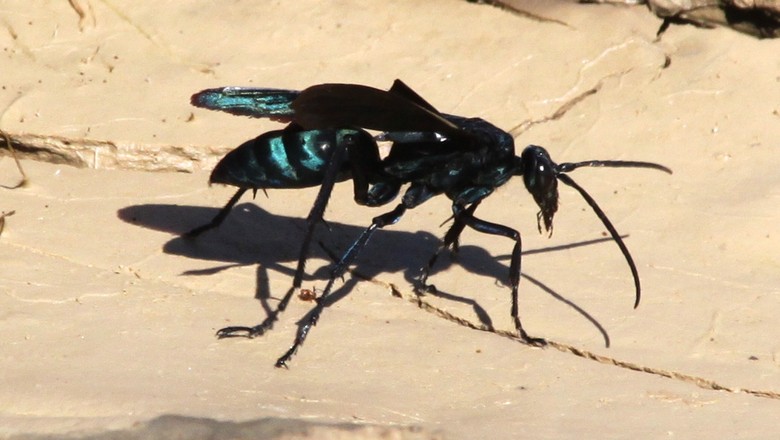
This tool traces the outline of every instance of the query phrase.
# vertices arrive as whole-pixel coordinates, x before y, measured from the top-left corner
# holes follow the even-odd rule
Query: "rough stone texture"
[[[150,421],[128,429],[111,431],[97,434],[57,436],[55,438],[66,438],[84,440],[168,440],[175,439],[198,440],[224,440],[247,439],[280,440],[308,439],[329,440],[438,440],[443,439],[443,435],[427,433],[417,428],[401,428],[344,423],[338,424],[315,423],[292,419],[283,419],[267,418],[243,422],[223,422],[210,419],[167,415],[156,418]],[[11,440],[46,440],[55,437],[51,435],[23,434],[11,436]]]
[[[29,435],[110,437],[113,432],[134,431],[168,413],[186,418],[167,420],[183,429],[199,418],[218,436],[238,424],[272,417],[307,427],[311,423],[343,431],[343,423],[396,436],[410,432],[453,439],[580,438],[766,438],[776,433],[780,366],[779,154],[780,124],[780,40],[756,39],[726,28],[671,27],[657,40],[660,20],[645,9],[546,1],[522,3],[526,16],[463,1],[443,0],[244,2],[192,0],[153,2],[61,2],[3,4],[0,35],[3,81],[0,90],[0,128],[17,137],[96,140],[156,166],[181,147],[191,173],[149,172],[83,155],[83,168],[23,159],[30,183],[19,189],[0,188],[0,211],[7,213],[0,245],[0,437]],[[528,332],[555,342],[548,349],[533,349],[505,336],[512,329],[506,276],[511,242],[466,230],[457,262],[444,257],[431,279],[445,296],[428,295],[418,308],[411,282],[438,244],[451,208],[443,197],[431,200],[376,236],[339,292],[349,295],[327,310],[288,370],[272,368],[312,303],[295,299],[271,333],[253,340],[215,340],[214,331],[226,325],[253,324],[266,315],[253,296],[270,292],[275,298],[290,285],[301,230],[315,190],[273,191],[243,200],[221,228],[190,243],[178,235],[212,218],[234,190],[208,184],[207,160],[277,124],[191,108],[189,95],[204,88],[232,85],[296,88],[336,81],[387,87],[399,77],[444,112],[482,117],[516,134],[517,150],[531,143],[545,146],[558,162],[592,159],[631,159],[661,162],[676,171],[672,176],[645,170],[580,169],[571,174],[600,204],[623,235],[638,265],[643,285],[643,303],[634,311],[631,276],[616,246],[603,240],[603,227],[574,191],[564,191],[552,239],[536,233],[536,208],[520,181],[512,180],[480,206],[480,216],[521,230],[524,249],[520,311]],[[355,206],[349,183],[337,186],[318,237],[329,250],[340,251],[382,210]],[[308,266],[307,288],[322,287],[331,258],[318,247]],[[0,185],[13,186],[19,177],[13,160],[0,160]],[[496,331],[477,331],[487,320]]]
[[[651,10],[660,17],[689,22],[703,26],[712,26],[719,25],[731,27],[738,31],[762,38],[775,38],[780,36],[780,1],[774,0],[648,0]]]

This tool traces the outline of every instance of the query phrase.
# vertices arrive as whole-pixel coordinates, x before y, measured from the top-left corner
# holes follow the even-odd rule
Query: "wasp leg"
[[[518,289],[521,273],[521,253],[522,247],[521,236],[519,232],[506,226],[489,222],[473,216],[473,210],[467,209],[458,204],[454,204],[453,209],[456,220],[460,219],[464,224],[477,231],[488,234],[504,236],[515,241],[513,249],[509,271],[509,279],[512,289],[512,297],[511,314],[514,320],[515,326],[518,333],[521,338],[530,345],[539,346],[543,346],[548,343],[542,338],[538,338],[530,337],[523,328],[519,317],[518,306]]]
[[[236,326],[226,327],[217,331],[217,338],[237,337],[241,336],[252,338],[263,334],[272,328],[279,316],[287,307],[296,290],[301,287],[306,262],[314,230],[318,223],[322,222],[324,212],[337,179],[337,175],[346,157],[346,146],[337,143],[333,148],[321,187],[306,220],[307,227],[302,244],[292,286],[281,299],[276,309],[271,312],[260,324],[252,327]]]
[[[403,197],[402,202],[391,211],[374,218],[371,224],[347,250],[334,267],[329,280],[322,294],[317,300],[317,304],[301,322],[295,339],[289,350],[276,361],[276,367],[287,367],[287,364],[305,340],[312,326],[316,325],[320,315],[325,307],[329,306],[328,300],[335,280],[342,277],[348,268],[355,260],[360,252],[364,248],[375,231],[389,225],[397,223],[407,210],[416,207],[437,194],[425,185],[419,184],[413,184],[407,191]]]
[[[334,267],[329,280],[322,294],[317,300],[317,304],[304,319],[300,324],[296,337],[290,349],[277,360],[276,367],[286,367],[289,361],[304,342],[312,326],[316,325],[320,315],[326,306],[331,305],[326,302],[335,281],[343,276],[347,269],[355,260],[360,252],[366,245],[376,230],[398,222],[408,208],[402,203],[397,206],[394,210],[374,218],[372,223],[348,249]]]
[[[438,249],[430,258],[426,266],[422,269],[420,277],[418,279],[419,285],[415,290],[417,294],[436,292],[435,286],[427,284],[427,280],[441,252],[451,247],[453,252],[457,252],[458,248],[459,238],[466,225],[464,218],[465,214],[473,217],[474,212],[481,202],[477,201],[469,206],[464,212],[464,215],[454,215],[452,225],[445,235],[442,245]]]
[[[225,219],[234,206],[249,188],[240,188],[231,198],[228,202],[210,222],[201,226],[195,228],[182,235],[188,238],[194,238],[206,231],[218,227]]]

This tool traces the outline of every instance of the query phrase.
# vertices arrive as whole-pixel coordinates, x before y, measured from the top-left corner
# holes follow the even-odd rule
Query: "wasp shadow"
[[[187,232],[210,221],[220,210],[216,208],[166,204],[148,204],[128,206],[116,212],[121,220],[141,227],[170,233],[177,236],[164,244],[163,251],[167,254],[221,263],[209,268],[186,271],[181,275],[196,276],[212,275],[233,267],[252,265],[257,266],[257,280],[255,295],[268,315],[276,313],[269,303],[271,296],[268,271],[273,271],[293,278],[295,270],[290,263],[297,262],[300,244],[307,226],[305,218],[272,214],[252,202],[236,205],[220,226],[195,238],[181,236]],[[388,228],[376,234],[362,252],[356,264],[356,272],[370,280],[384,272],[403,272],[406,280],[419,288],[420,270],[441,244],[441,238],[425,231],[411,232],[399,231]],[[507,256],[494,257],[478,246],[460,246],[457,258],[440,257],[430,276],[447,269],[455,262],[471,273],[505,281],[508,277]],[[309,261],[320,259],[331,261],[343,252],[364,231],[365,227],[329,221],[318,226],[314,237],[321,245],[310,246]],[[476,300],[451,293],[433,290],[430,294],[449,300],[469,305],[481,323],[489,329],[493,328],[492,321],[485,310]],[[587,312],[538,280],[523,273],[524,278],[574,309],[594,325],[603,335],[606,345],[609,346],[609,338],[603,327]],[[591,241],[524,251],[523,256],[574,248],[611,240],[605,238]],[[316,280],[327,280],[330,276],[331,264],[326,264],[304,275],[304,284]],[[328,296],[327,304],[331,304],[346,296],[354,288],[355,282],[346,282]]]
[[[217,214],[218,209],[201,207],[159,204],[134,205],[120,209],[117,214],[120,219],[138,226],[170,233],[177,236],[164,244],[163,251],[167,254],[223,263],[211,268],[184,272],[185,275],[211,275],[232,267],[258,264],[266,269],[276,271],[292,277],[295,270],[284,263],[297,262],[300,244],[307,226],[305,219],[272,214],[256,205],[248,203],[236,206],[221,225],[196,237],[186,237],[181,235],[209,221]],[[386,229],[373,238],[359,260],[360,272],[367,277],[372,277],[384,272],[403,271],[410,264],[405,255],[433,253],[440,241],[428,232],[408,232]],[[323,259],[330,261],[348,247],[357,236],[364,231],[364,227],[329,221],[316,227],[315,240],[320,242],[321,246],[311,246],[308,260]],[[327,280],[330,274],[329,267],[325,266],[305,275],[304,280]],[[374,264],[361,265],[364,260],[373,260]]]
[[[302,238],[307,226],[305,218],[275,215],[252,203],[236,205],[221,225],[194,238],[181,236],[193,228],[209,222],[219,211],[215,208],[162,204],[135,205],[119,209],[118,216],[121,220],[138,226],[170,233],[177,236],[164,244],[163,253],[222,263],[209,268],[186,271],[181,275],[196,276],[212,275],[233,267],[252,265],[257,266],[257,281],[255,295],[268,315],[274,312],[268,302],[271,298],[268,271],[281,273],[293,279],[295,270],[293,263],[297,263]],[[408,255],[429,255],[438,247],[439,239],[425,231],[414,233],[394,230],[389,228],[375,235],[358,260],[357,267],[361,276],[371,279],[385,272],[410,271],[409,266],[418,263],[410,261]],[[330,263],[311,271],[317,258],[332,262],[334,255],[340,255],[365,228],[329,221],[316,227],[315,238],[320,244],[311,246],[308,259],[307,272],[304,276],[304,285],[315,280],[327,280],[330,275]],[[473,299],[452,295],[452,300],[469,304],[481,318],[487,315],[483,308]],[[354,284],[349,283],[338,290],[349,292]]]

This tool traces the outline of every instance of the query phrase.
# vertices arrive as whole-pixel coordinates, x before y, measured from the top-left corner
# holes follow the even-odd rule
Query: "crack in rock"
[[[59,136],[26,134],[9,134],[10,144],[19,157],[83,168],[179,172],[190,172],[211,170],[220,158],[233,148],[227,147],[215,147],[167,145],[148,145],[133,143],[126,143],[80,138],[71,138]]]
[[[612,357],[602,355],[567,344],[554,341],[547,339],[548,346],[563,352],[600,363],[638,372],[659,376],[693,385],[706,390],[723,391],[750,395],[756,397],[780,400],[780,392],[769,390],[761,390],[729,386],[725,385],[713,380],[676,371],[671,371],[617,359]],[[391,292],[391,296],[403,299],[415,304],[420,308],[438,317],[470,329],[492,333],[522,344],[527,345],[515,332],[493,329],[481,324],[476,324],[469,320],[452,314],[429,303],[416,294],[404,293],[394,284],[371,279],[368,281],[386,288]]]

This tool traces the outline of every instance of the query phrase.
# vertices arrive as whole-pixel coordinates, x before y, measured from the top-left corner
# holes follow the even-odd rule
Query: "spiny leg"
[[[454,253],[457,251],[458,244],[460,235],[463,231],[466,225],[462,215],[454,215],[452,225],[445,235],[442,245],[437,250],[430,258],[427,264],[423,269],[421,274],[418,280],[421,288],[416,290],[418,294],[425,292],[435,291],[435,286],[427,284],[427,280],[441,252],[452,247]],[[477,201],[469,206],[463,213],[467,215],[472,216],[481,201]]]
[[[210,222],[201,226],[195,228],[184,234],[183,236],[189,238],[194,238],[206,231],[218,227],[225,219],[234,206],[249,188],[240,188],[231,198],[228,202]]]
[[[306,262],[314,230],[319,222],[323,222],[323,215],[336,182],[338,173],[346,157],[347,146],[337,143],[329,160],[328,166],[321,186],[311,210],[306,219],[307,227],[299,254],[298,262],[293,281],[293,290],[301,287]]]
[[[360,252],[364,248],[371,237],[376,230],[397,222],[407,210],[407,206],[401,202],[394,210],[374,218],[371,224],[348,249],[333,268],[330,278],[323,292],[317,299],[317,303],[300,324],[293,344],[276,362],[277,367],[286,367],[289,361],[304,342],[312,326],[316,325],[320,315],[326,306],[330,306],[327,302],[335,280],[342,277],[348,268],[355,260]]]
[[[512,297],[511,314],[514,320],[515,326],[520,337],[530,345],[541,346],[548,344],[543,338],[534,338],[529,336],[523,328],[519,317],[518,296],[518,289],[521,273],[521,253],[522,247],[521,236],[519,232],[506,226],[485,221],[473,216],[473,210],[469,209],[465,209],[462,205],[454,204],[453,209],[456,219],[460,219],[464,224],[477,231],[488,234],[504,236],[515,241],[513,249],[509,271],[509,279],[512,290]]]
[[[252,338],[263,334],[272,328],[279,316],[287,307],[296,290],[301,287],[306,262],[314,230],[318,223],[323,221],[323,215],[344,160],[347,146],[336,142],[328,163],[321,187],[306,220],[307,227],[304,236],[292,285],[281,299],[276,309],[270,313],[261,323],[253,327],[237,326],[226,327],[217,331],[217,337],[221,338],[241,336]]]

